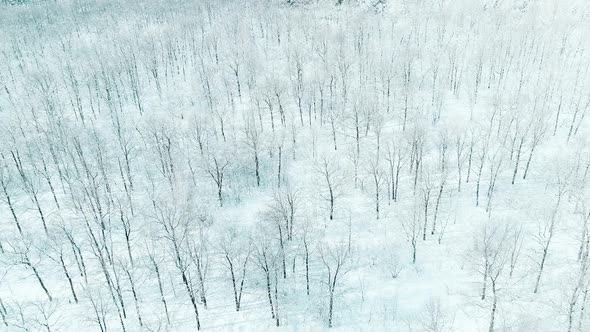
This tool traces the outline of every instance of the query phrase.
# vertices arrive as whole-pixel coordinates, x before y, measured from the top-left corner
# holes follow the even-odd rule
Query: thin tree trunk
[[[493,286],[494,290],[494,293],[492,307],[490,321],[488,332],[494,332],[495,315],[497,308],[497,298],[495,288],[495,286]]]
[[[270,278],[270,272],[267,267],[265,270],[266,279],[267,293],[269,301],[269,305],[270,305],[272,319],[275,319],[275,314],[274,307],[272,299],[271,283]]]
[[[24,263],[27,265],[31,268],[34,273],[34,274],[40,285],[46,294],[49,300],[50,301],[54,300],[53,299],[51,295],[39,273],[37,269],[31,264],[27,262],[28,263]]]
[[[199,314],[197,305],[195,297],[192,291],[185,273],[186,272],[182,271],[181,272],[182,279],[190,299],[193,307],[194,312],[197,325],[197,330],[200,330],[201,325],[200,324]]]
[[[309,270],[309,253],[307,241],[304,239],[305,259],[305,263],[306,283],[306,293],[309,297],[310,293],[310,289]]]
[[[442,195],[443,194],[444,186],[445,182],[443,181],[440,186],[439,192],[437,198],[435,206],[435,210],[433,220],[433,225],[431,233],[433,235],[435,234],[436,228],[437,218],[440,204]]]
[[[67,269],[62,255],[60,255],[60,262],[65,275],[68,281],[75,303],[78,303],[78,299],[75,290],[72,280]]]
[[[140,327],[143,327],[143,322],[139,306],[139,303],[137,294],[134,282],[130,272],[126,269],[125,270],[125,271],[128,277],[131,287],[132,293],[134,300],[136,309],[137,317],[138,315],[138,320]]]
[[[167,323],[170,324],[170,318],[167,303],[164,294],[160,271],[158,266],[154,260],[152,260],[152,265],[153,263],[158,282],[158,286],[160,294],[161,300],[163,304],[167,320]]]
[[[527,162],[525,168],[523,176],[523,180],[526,179],[526,175],[527,176],[531,161],[532,161],[533,156],[536,145],[534,145],[531,149]]]
[[[332,329],[333,311],[334,293],[333,289],[330,289],[329,302],[328,327]]]

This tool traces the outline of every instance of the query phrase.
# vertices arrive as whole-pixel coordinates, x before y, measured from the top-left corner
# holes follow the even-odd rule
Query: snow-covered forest
[[[266,329],[368,331],[590,331],[590,39],[590,3],[585,0],[110,0],[1,0],[0,5],[0,331],[260,331]]]

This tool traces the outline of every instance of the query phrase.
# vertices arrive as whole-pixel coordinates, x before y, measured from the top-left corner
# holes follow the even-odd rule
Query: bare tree
[[[38,177],[34,174],[30,174],[31,171],[26,169],[18,149],[14,149],[9,152],[20,177],[23,190],[25,191],[35,205],[36,208],[42,222],[43,228],[46,234],[49,233],[46,220],[46,216],[41,206],[39,198],[39,193],[41,189],[38,181]]]
[[[276,265],[277,255],[274,246],[274,241],[267,235],[263,233],[258,237],[253,240],[255,246],[254,257],[254,261],[263,273],[266,287],[266,291],[268,298],[272,319],[276,319],[276,311],[275,302],[273,302],[272,291],[272,281],[271,277]]]
[[[412,91],[413,93],[412,87],[413,77],[412,73],[414,58],[409,54],[403,64],[403,100],[404,104],[403,109],[403,121],[402,130],[405,131],[407,122],[408,115],[409,111],[412,106]]]
[[[287,241],[286,237],[288,232],[289,223],[289,215],[286,216],[286,220],[282,213],[275,211],[277,210],[271,206],[270,209],[263,217],[262,221],[268,223],[268,230],[276,230],[275,240],[278,240],[278,251],[276,256],[274,256],[274,260],[279,267],[273,265],[274,270],[275,269],[281,268],[283,278],[286,279],[287,277]]]
[[[261,133],[256,127],[253,121],[248,121],[246,126],[244,130],[246,142],[246,144],[253,154],[254,166],[255,175],[256,181],[256,185],[260,186],[261,177],[260,174],[260,159],[259,152],[260,154],[261,137]]]
[[[311,276],[310,272],[311,262],[311,258],[313,254],[318,247],[319,246],[316,229],[313,227],[313,223],[308,220],[302,225],[301,239],[303,246],[303,257],[305,265],[306,292],[309,297],[310,293],[310,286]]]
[[[541,115],[539,118],[534,120],[535,122],[531,125],[533,126],[532,130],[532,134],[530,146],[529,156],[528,156],[523,175],[523,179],[526,179],[533,157],[535,151],[537,147],[541,142],[545,136],[547,130],[547,126],[545,120]]]
[[[515,227],[510,237],[510,246],[511,250],[510,255],[509,277],[512,277],[517,263],[520,256],[524,241],[524,232],[523,227],[521,224],[519,227]]]
[[[22,226],[19,219],[16,213],[11,192],[9,191],[12,186],[12,177],[9,169],[6,163],[6,160],[4,154],[1,154],[2,160],[2,164],[0,164],[0,188],[1,186],[3,196],[2,199],[7,205],[10,211],[16,227],[22,238],[23,234]]]
[[[425,241],[427,232],[429,211],[433,188],[434,187],[431,181],[429,171],[425,171],[420,184],[420,192],[422,201],[422,205],[424,213],[424,218],[422,230],[422,240]]]
[[[49,301],[53,301],[53,298],[40,272],[39,267],[41,260],[40,258],[35,259],[31,259],[31,250],[34,249],[32,242],[28,240],[23,239],[23,243],[14,245],[9,243],[10,248],[11,264],[16,265],[21,265],[28,269],[32,272],[36,279],[39,285],[43,290]]]
[[[376,219],[379,219],[380,215],[380,208],[381,196],[380,196],[384,180],[383,179],[383,174],[381,170],[381,167],[379,163],[379,159],[377,156],[376,160],[371,160],[369,166],[369,173],[371,177],[373,184],[375,193],[374,197],[375,211],[376,215]]]
[[[330,123],[333,142],[335,152],[337,149],[337,133],[336,129],[338,124],[339,119],[342,114],[339,110],[338,110],[331,107],[328,111],[329,123]]]
[[[140,327],[144,327],[144,324],[141,313],[140,305],[137,288],[134,275],[135,270],[134,270],[133,266],[122,260],[118,263],[125,274],[129,283],[130,288],[133,298],[135,306],[138,322]]]
[[[92,322],[97,324],[101,332],[108,332],[107,319],[107,315],[109,310],[108,303],[104,301],[99,288],[98,294],[94,295],[90,290],[84,288],[86,297],[92,306],[93,312],[94,317],[92,318]]]
[[[123,122],[119,114],[120,113],[113,113],[111,114],[113,129],[118,145],[119,151],[122,156],[124,163],[124,167],[122,167],[126,176],[127,183],[130,190],[133,190],[134,183],[133,179],[131,163],[136,154],[136,150],[133,145],[134,141],[130,131],[127,127],[130,126]]]
[[[192,262],[195,266],[197,274],[198,288],[200,298],[201,302],[206,309],[207,307],[207,303],[205,282],[207,276],[209,260],[209,245],[205,231],[202,226],[199,230],[198,242],[194,240],[189,240],[189,252],[190,258]]]
[[[442,171],[442,172],[439,179],[438,192],[436,197],[434,213],[432,224],[431,236],[432,235],[434,235],[436,231],[437,222],[441,203],[447,179],[447,171],[446,169]]]
[[[64,248],[63,248],[65,244],[62,238],[51,238],[48,250],[45,254],[62,268],[67,281],[75,303],[79,302],[78,296],[75,289],[73,281],[73,276],[69,271],[65,260],[64,259]]]
[[[493,332],[495,327],[496,312],[500,296],[499,292],[506,265],[509,261],[510,255],[510,242],[509,240],[511,229],[508,225],[499,225],[493,221],[489,221],[482,227],[481,234],[476,237],[473,247],[469,255],[475,265],[477,270],[483,277],[482,284],[481,299],[485,300],[487,295],[488,287],[488,282],[491,288],[492,298],[490,318],[488,331]]]
[[[292,87],[293,94],[296,100],[297,107],[299,111],[300,121],[302,127],[304,125],[303,114],[303,99],[306,91],[305,87],[304,72],[303,62],[304,64],[303,54],[298,51],[294,51],[290,58],[290,62],[294,62],[291,69],[295,73],[290,75],[290,79]],[[311,122],[311,116],[309,120]]]
[[[391,200],[397,201],[398,197],[398,191],[400,183],[400,174],[403,167],[406,161],[406,155],[404,147],[397,143],[393,141],[389,144],[387,144],[387,153],[385,158],[388,164],[390,189],[389,191]]]
[[[451,316],[448,309],[442,303],[440,298],[432,298],[425,304],[425,312],[422,319],[422,330],[429,332],[439,332],[452,331],[454,326],[454,316]]]
[[[215,183],[217,188],[217,195],[219,203],[222,208],[223,205],[223,186],[225,178],[226,173],[226,169],[230,162],[226,159],[221,157],[214,156],[208,162],[207,161],[206,170]]]
[[[487,194],[486,212],[490,213],[492,206],[492,201],[495,192],[497,188],[497,181],[498,177],[501,172],[504,162],[503,150],[499,149],[492,155],[488,155],[488,162],[490,169],[490,176]]]
[[[547,219],[543,220],[539,223],[539,229],[535,239],[540,247],[540,259],[537,263],[539,268],[537,275],[533,292],[537,293],[539,289],[541,279],[547,259],[550,246],[555,233],[555,228],[559,218],[559,214],[563,196],[567,189],[567,178],[558,177],[557,182],[557,191],[554,206]]]
[[[320,195],[322,199],[328,202],[329,216],[330,221],[334,219],[335,207],[336,201],[342,194],[343,177],[340,173],[335,161],[324,158],[317,167],[319,175],[325,186],[323,190],[321,190]]]
[[[289,185],[275,191],[272,201],[269,205],[269,207],[274,219],[284,221],[284,229],[286,233],[287,240],[292,240],[294,233],[294,225],[299,213],[301,202],[301,198],[299,192]]]
[[[528,133],[530,129],[530,125],[528,125],[522,132],[519,127],[520,122],[515,120],[515,132],[512,141],[513,148],[511,148],[511,160],[513,154],[515,159],[514,165],[514,169],[512,177],[512,184],[514,184],[519,169],[522,152],[525,143],[528,137]],[[514,153],[514,146],[516,144],[516,150]],[[518,114],[514,115],[518,117]]]
[[[588,260],[589,258],[589,254],[587,250],[586,250],[579,261],[579,265],[575,266],[573,273],[570,277],[571,281],[573,285],[571,288],[567,302],[567,331],[572,332],[575,309],[576,306],[581,299],[580,298],[583,293],[585,298],[585,295],[588,291],[588,282],[589,264]],[[586,301],[583,298],[582,301]]]
[[[174,134],[171,129],[167,126],[162,125],[162,126],[151,128],[151,133],[150,133],[155,151],[157,155],[158,165],[158,169],[161,174],[169,183],[172,189],[173,184],[176,180],[175,175],[176,164],[174,159],[174,155],[173,151],[175,140]]]
[[[587,199],[586,195],[579,194],[577,198],[575,213],[580,216],[581,222],[581,229],[580,233],[578,237],[580,242],[578,250],[577,258],[579,261],[582,257],[584,252],[589,249],[590,245],[590,235],[589,231],[590,223],[590,208],[587,203]]]
[[[162,280],[162,276],[161,267],[164,262],[164,258],[157,255],[155,250],[151,249],[149,245],[146,245],[147,257],[155,275],[158,283],[158,287],[160,298],[160,300],[162,303],[166,317],[166,320],[169,326],[170,324],[170,316],[168,306],[164,292],[164,288]]]
[[[201,327],[199,312],[196,297],[192,287],[188,269],[190,262],[188,250],[185,246],[190,234],[190,225],[193,218],[189,194],[189,197],[178,197],[178,196],[171,198],[179,200],[177,203],[153,201],[154,215],[155,221],[159,224],[163,231],[162,237],[166,240],[169,246],[170,254],[179,273],[188,295],[192,304],[198,331]]]
[[[352,256],[350,245],[350,243],[341,243],[333,245],[327,245],[323,247],[320,247],[320,256],[323,264],[326,270],[326,277],[323,282],[328,288],[328,294],[329,298],[328,303],[328,326],[329,328],[333,327],[333,314],[335,303],[336,291],[342,280],[352,267]]]
[[[412,250],[412,263],[415,264],[417,257],[417,252],[418,240],[420,236],[420,231],[421,227],[417,204],[419,204],[415,198],[414,201],[411,216],[406,216],[402,221],[402,226],[406,236],[407,240],[410,242]]]
[[[403,269],[403,265],[400,259],[396,249],[393,245],[389,244],[384,246],[382,250],[385,254],[384,263],[382,264],[386,267],[386,272],[392,277],[390,278],[396,279],[399,275]]]
[[[220,242],[220,247],[221,251],[224,256],[224,264],[230,273],[233,291],[234,301],[236,311],[240,311],[241,306],[241,302],[248,265],[253,250],[251,242],[246,243],[240,236],[237,230],[238,229],[230,228],[225,233]]]
[[[467,146],[466,143],[466,139],[463,135],[459,135],[455,138],[455,142],[456,162],[457,166],[458,182],[457,191],[460,192],[461,190],[462,181],[463,177],[462,176],[463,166],[466,160],[466,156],[465,151]]]

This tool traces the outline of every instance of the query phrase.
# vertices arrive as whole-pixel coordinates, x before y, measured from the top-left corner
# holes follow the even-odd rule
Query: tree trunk
[[[259,162],[258,153],[256,150],[255,153],[255,173],[257,186],[260,186],[260,179],[259,166]]]
[[[275,319],[275,314],[274,307],[272,299],[271,283],[270,278],[270,272],[267,267],[267,269],[265,269],[266,282],[268,299],[269,299],[269,304],[270,306],[272,319]]]
[[[488,332],[492,332],[494,331],[495,313],[497,309],[497,297],[495,294],[495,290],[494,292],[493,301],[491,313],[490,322]]]
[[[533,145],[530,152],[529,157],[526,164],[523,176],[523,180],[526,179],[530,165],[531,162],[533,157],[534,152],[536,145]]]
[[[307,243],[304,240],[305,252],[305,263],[306,283],[306,292],[309,297],[310,294],[310,288],[309,269],[309,252]]]
[[[186,272],[182,271],[181,272],[182,279],[186,289],[191,301],[193,307],[197,325],[197,330],[200,330],[200,323],[199,314],[195,297],[192,291],[185,273]]]
[[[33,270],[35,276],[39,283],[42,288],[46,294],[49,300],[50,301],[54,300],[53,299],[43,280],[35,267],[29,263],[25,263]]]
[[[158,282],[158,286],[160,294],[160,297],[163,304],[166,316],[167,322],[169,324],[170,324],[170,320],[168,308],[166,300],[164,294],[163,286],[159,269],[155,261],[152,261],[154,267]]]
[[[443,181],[440,186],[439,192],[437,198],[435,206],[435,210],[433,220],[433,225],[432,229],[431,234],[434,235],[436,230],[436,225],[439,208],[441,199],[443,193],[444,187],[445,182]]]
[[[74,299],[76,304],[77,302],[78,304],[78,299],[76,294],[75,289],[73,285],[72,278],[71,278],[67,269],[62,255],[60,255],[60,260],[62,268],[67,279]]]
[[[334,291],[332,289],[330,290],[329,301],[328,326],[330,328],[332,328],[333,310],[334,295]]]

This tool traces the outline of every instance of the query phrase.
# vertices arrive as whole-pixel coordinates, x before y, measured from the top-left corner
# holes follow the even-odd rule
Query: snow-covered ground
[[[255,331],[275,329],[305,331],[332,329],[343,331],[589,331],[590,276],[590,144],[590,55],[590,6],[587,1],[517,0],[297,1],[219,1],[98,0],[8,1],[0,5],[0,331]]]

